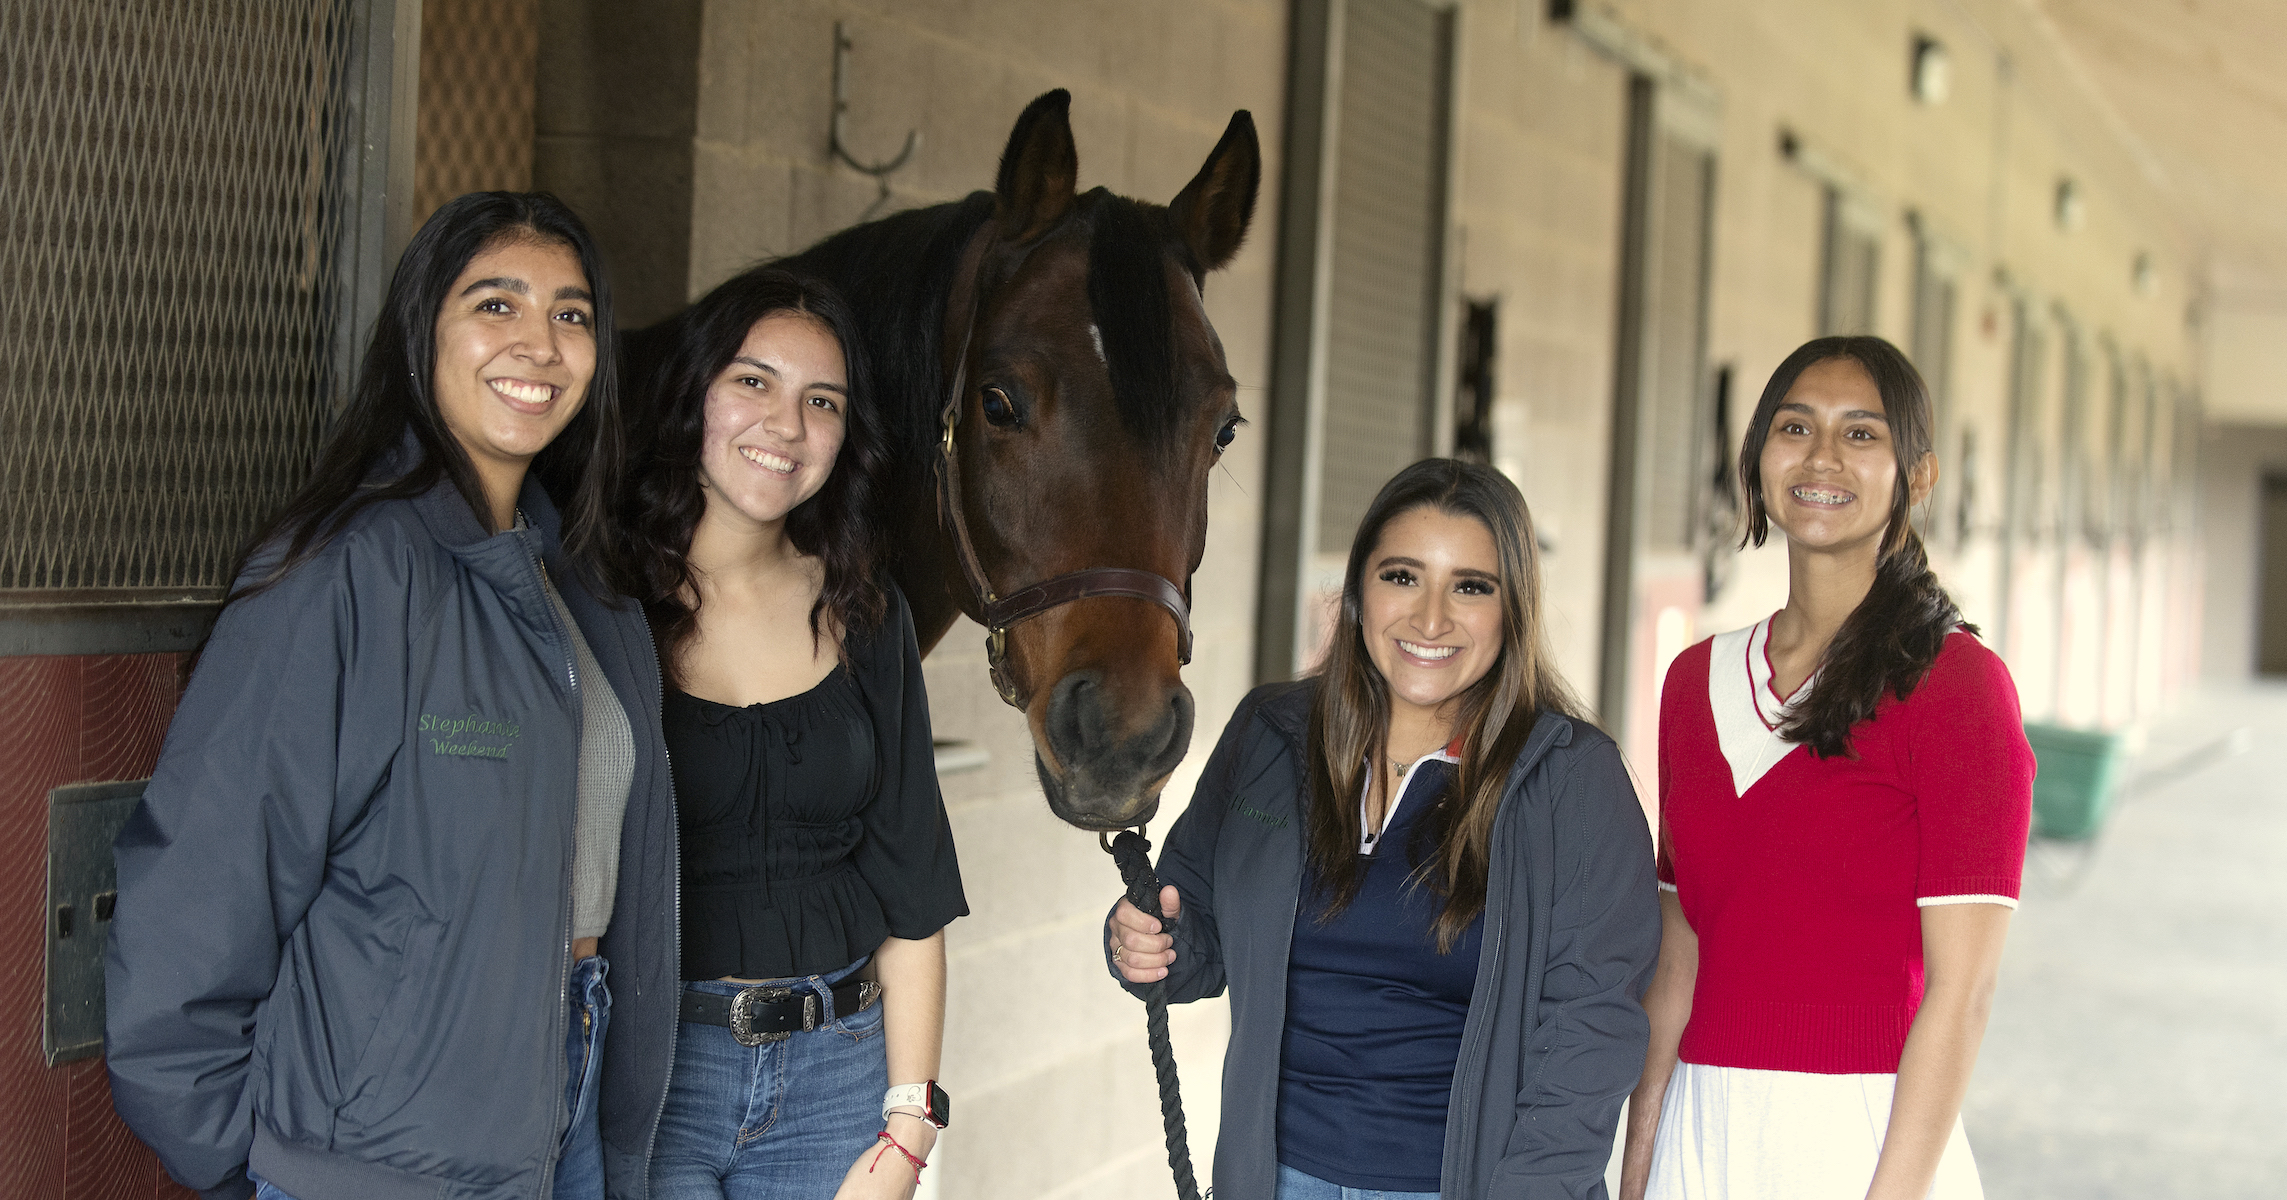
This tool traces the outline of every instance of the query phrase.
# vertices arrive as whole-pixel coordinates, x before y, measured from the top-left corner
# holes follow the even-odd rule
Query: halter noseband
[[[956,433],[964,408],[967,353],[984,297],[980,269],[993,240],[990,219],[965,269],[971,278],[969,306],[947,400],[942,410],[938,488],[940,522],[954,544],[956,558],[988,632],[987,647],[990,676],[1002,700],[1014,708],[1025,709],[1025,700],[1006,666],[1006,635],[1009,626],[1065,604],[1094,597],[1121,596],[1149,601],[1164,608],[1177,622],[1179,665],[1188,665],[1193,654],[1187,591],[1154,571],[1125,567],[1091,567],[1058,575],[1003,597],[992,591],[970,538],[961,501]]]

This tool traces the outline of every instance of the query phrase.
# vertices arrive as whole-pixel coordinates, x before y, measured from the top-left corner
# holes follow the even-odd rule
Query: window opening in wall
[[[2264,475],[2262,485],[2259,631],[2256,670],[2263,675],[2287,675],[2287,473],[2271,472]]]
[[[2113,416],[2113,531],[2129,536],[2129,544],[2141,546],[2149,523],[2145,504],[2152,488],[2152,443],[2159,440],[2159,430],[2152,426],[2152,365],[2139,354],[2120,372],[2120,393],[2114,397],[2118,409]]]
[[[2012,302],[2014,333],[2012,345],[2009,404],[2009,469],[2006,473],[2007,534],[2017,542],[2030,542],[2040,537],[2039,511],[2044,478],[2040,433],[2047,339],[2045,331],[2035,324],[2029,304],[2020,298]]]
[[[1701,524],[1705,601],[1713,604],[1729,580],[1740,529],[1740,504],[1735,457],[1740,439],[1734,434],[1733,394],[1734,364],[1727,362],[1715,368],[1711,390],[1711,418],[1708,424],[1708,461],[1714,465],[1704,475],[1707,485]]]
[[[1933,447],[1941,464],[1938,487],[1930,502],[1932,516],[1961,511],[1961,496],[1968,484],[1959,443],[1963,431],[1953,406],[1953,343],[1957,314],[1959,252],[1934,234],[1918,214],[1908,215],[1914,238],[1914,279],[1909,353],[1930,392],[1933,410]],[[1956,537],[1966,536],[1966,519],[1957,515]],[[1939,531],[1948,528],[1940,516],[1928,526]]]
[[[1870,205],[1831,183],[1825,188],[1821,277],[1818,301],[1818,329],[1822,336],[1868,334],[1875,332],[1875,301],[1880,252],[1880,218]]]
[[[1676,637],[1688,634],[1706,597],[1708,565],[1703,555],[1712,501],[1708,480],[1713,388],[1705,367],[1709,252],[1716,172],[1716,116],[1682,90],[1640,73],[1631,79],[1622,214],[1612,442],[1597,707],[1601,719],[1644,764],[1652,761],[1661,658]]]
[[[1342,43],[1325,381],[1323,480],[1316,549],[1323,555],[1345,557],[1357,523],[1384,481],[1429,451],[1445,226],[1445,143],[1448,15],[1416,0],[1345,0]]]
[[[1964,428],[1958,437],[1959,455],[1948,471],[1941,462],[1941,480],[1949,473],[1955,477],[1950,508],[1952,516],[1952,530],[1957,543],[1966,543],[1975,531],[1981,464],[1978,431],[1974,428]]]
[[[1274,363],[1257,676],[1287,678],[1313,658],[1331,613],[1349,543],[1372,497],[1396,471],[1446,443],[1440,426],[1463,400],[1453,380],[1447,293],[1448,183],[1455,12],[1417,0],[1299,0],[1292,13],[1293,57],[1281,230],[1278,328]],[[1490,337],[1483,346],[1487,370],[1469,399],[1478,403],[1475,453],[1490,453]]]
[[[2131,404],[2131,376],[2117,344],[2108,337],[2103,342],[2106,411],[2100,432],[2101,445],[2096,457],[2097,485],[2101,490],[2094,500],[2087,531],[2093,542],[2109,545],[2114,537],[2139,523],[2127,501],[2136,471],[2125,450],[2134,408]]]
[[[2084,537],[2088,530],[2096,488],[2091,477],[2089,380],[2090,370],[2087,340],[2079,326],[2060,310],[2058,323],[2061,329],[2063,380],[2059,451],[2057,533],[2064,544]]]
[[[2002,464],[2001,539],[1997,579],[1999,597],[1992,643],[2006,654],[2016,647],[2015,592],[2021,557],[2033,547],[2038,535],[2035,519],[2043,482],[2039,439],[2046,336],[2027,297],[2017,293],[2010,298],[2011,334],[2006,425],[2003,445],[1997,454]]]
[[[1453,455],[1473,462],[1490,463],[1493,458],[1493,428],[1499,304],[1497,298],[1465,301],[1456,366],[1457,389],[1454,416]]]

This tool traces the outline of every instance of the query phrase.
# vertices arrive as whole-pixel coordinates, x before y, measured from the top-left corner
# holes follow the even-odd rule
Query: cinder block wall
[[[1823,0],[1592,0],[1579,6],[1619,20],[1654,49],[1711,84],[1721,101],[1708,338],[1709,365],[1733,367],[1731,446],[1772,368],[1816,330],[1823,185],[1778,152],[1782,127],[1848,170],[1884,213],[1875,332],[1910,347],[1915,245],[1905,218],[1912,209],[1963,250],[1953,331],[1952,409],[1978,443],[1976,462],[1944,461],[1943,470],[1973,476],[1972,536],[1933,536],[1933,559],[1969,617],[1995,631],[2002,619],[2000,527],[2006,488],[2013,293],[2051,328],[2036,411],[2045,508],[2053,509],[2067,437],[2092,438],[2106,398],[2100,338],[2191,394],[2198,386],[2199,248],[2164,187],[2121,140],[2037,13],[2009,0],[1881,0],[1839,6]],[[1601,587],[1627,70],[1533,3],[1464,0],[1455,218],[1463,293],[1502,297],[1496,456],[1517,478],[1554,548],[1547,556],[1548,611],[1560,662],[1576,684],[1593,685]],[[2006,644],[2031,716],[2060,712],[2060,692],[2093,686],[2067,660],[2130,652],[2104,641],[2096,588],[2134,558],[2127,546],[2086,547],[2049,529],[2016,555],[2018,605]],[[2197,625],[2194,532],[2187,526],[2144,547],[2141,589],[2151,624]],[[1695,637],[1759,620],[1785,601],[1785,553],[1775,545],[1737,558],[1728,586],[1700,615]],[[1952,95],[1941,105],[1920,105],[1908,93],[1909,46],[1918,33],[1943,41],[1952,57]],[[2084,330],[2091,368],[2088,417],[2066,428],[2060,311]],[[2069,175],[2086,197],[2086,224],[2068,232],[2053,220],[2056,181]],[[2197,650],[2148,625],[2135,658]],[[2139,294],[2130,267],[2139,251],[2152,256],[2157,286]]]

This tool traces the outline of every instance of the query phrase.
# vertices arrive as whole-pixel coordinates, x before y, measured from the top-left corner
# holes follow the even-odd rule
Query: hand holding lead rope
[[[1173,930],[1180,913],[1180,901],[1175,887],[1161,886],[1149,859],[1150,843],[1141,829],[1124,831],[1100,844],[1113,856],[1127,891],[1111,922],[1115,964],[1129,982],[1148,985],[1145,994],[1148,1039],[1160,1096],[1168,1158],[1179,1200],[1202,1200],[1188,1151],[1187,1136],[1167,1019],[1165,985],[1168,964],[1174,961]]]
[[[1174,927],[1180,915],[1180,899],[1174,886],[1161,886],[1149,861],[1150,842],[1138,831],[1122,831],[1115,840],[1100,837],[1100,843],[1114,858],[1126,888],[1125,899],[1116,908],[1108,927],[1113,963],[1127,981],[1139,984],[1151,983],[1165,978],[1176,955],[1173,945]]]

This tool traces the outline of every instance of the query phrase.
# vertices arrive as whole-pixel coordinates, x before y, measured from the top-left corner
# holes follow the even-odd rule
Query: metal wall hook
[[[878,198],[859,220],[866,220],[891,194],[887,176],[905,166],[920,144],[921,135],[918,129],[909,130],[901,150],[893,159],[875,163],[862,162],[852,154],[844,138],[845,124],[849,105],[847,96],[848,60],[853,44],[846,32],[845,22],[837,21],[834,26],[833,107],[830,128],[830,150],[833,157],[853,169],[876,179],[880,190]]]

